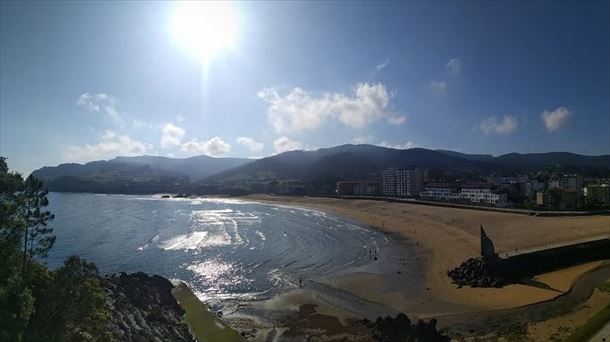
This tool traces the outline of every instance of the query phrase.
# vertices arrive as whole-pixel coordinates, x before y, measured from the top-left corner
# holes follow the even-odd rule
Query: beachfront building
[[[610,205],[610,186],[607,184],[590,184],[584,187],[584,195],[585,203],[592,206],[606,206]]]
[[[488,187],[477,185],[462,186],[461,193],[461,199],[467,202],[491,204],[497,207],[503,207],[507,206],[508,202],[506,193],[500,193],[492,191],[493,190]]]
[[[519,189],[521,189],[522,195],[523,195],[529,198],[534,198],[538,192],[542,192],[544,191],[546,187],[546,183],[541,181],[535,180],[530,180],[523,183],[519,183],[523,186]]]
[[[560,177],[554,177],[548,181],[548,189],[558,189],[571,191],[575,191],[579,192],[582,191],[582,181],[579,177],[575,176],[564,176]]]
[[[462,202],[476,204],[486,204],[493,205],[497,207],[506,207],[508,204],[507,194],[493,191],[490,188],[483,185],[467,185],[460,188],[454,184],[431,183],[426,185],[424,191],[420,192],[420,199],[453,202]]]
[[[536,192],[536,205],[540,206],[540,207],[544,206],[544,201],[545,195],[544,197],[544,192],[540,191],[538,192]]]
[[[381,194],[381,182],[377,181],[340,181],[336,183],[336,192],[338,195],[345,196],[351,195],[356,196],[377,196]]]
[[[553,188],[555,189],[550,189],[543,193],[540,199],[537,199],[537,204],[543,207],[548,210],[577,210],[578,206],[578,195],[577,191],[572,190],[568,190]]]
[[[402,169],[391,168],[384,170],[382,174],[383,184],[383,192],[384,196],[399,197],[417,197],[422,187],[422,175],[420,169],[414,168]]]
[[[420,192],[419,197],[426,200],[447,201],[456,201],[461,199],[460,193],[458,192],[458,188],[455,184],[449,183],[430,183],[425,186],[424,191]]]
[[[560,179],[556,178],[554,179],[552,179],[548,180],[547,184],[547,188],[550,189],[560,189],[561,187]]]
[[[570,176],[566,177],[562,177],[560,181],[560,188],[564,190],[572,191],[576,191],[578,192],[582,191],[582,182],[580,178],[575,176]]]

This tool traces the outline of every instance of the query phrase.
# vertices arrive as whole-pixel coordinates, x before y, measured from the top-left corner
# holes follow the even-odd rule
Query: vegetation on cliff
[[[43,188],[42,182],[31,176],[24,180],[20,174],[9,171],[5,158],[0,157],[0,341],[113,341],[175,340],[194,341],[182,317],[184,313],[171,294],[172,284],[160,277],[141,274],[101,277],[96,266],[75,256],[69,257],[58,270],[50,270],[41,262],[53,246],[55,239],[48,225],[55,216],[44,208],[48,206],[47,192]]]

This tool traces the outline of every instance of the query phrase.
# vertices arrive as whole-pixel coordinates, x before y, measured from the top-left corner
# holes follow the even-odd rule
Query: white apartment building
[[[462,199],[459,193],[457,190],[457,186],[450,184],[431,183],[431,184],[426,185],[424,191],[420,192],[419,196],[423,199],[438,200],[444,200],[449,201]]]
[[[475,203],[483,203],[490,204],[494,205],[498,207],[503,207],[507,205],[507,195],[504,193],[497,193],[493,192],[490,188],[478,187],[465,187],[461,189],[461,196],[463,200],[468,201]]]
[[[383,179],[383,193],[385,196],[406,197],[414,197],[418,195],[422,186],[422,176],[421,171],[416,168],[404,169],[399,169],[391,168],[383,171],[382,177]]]
[[[450,184],[427,184],[424,191],[420,192],[420,198],[422,199],[448,201],[465,201],[475,203],[481,203],[490,204],[499,207],[503,207],[507,206],[508,202],[506,193],[498,193],[494,192],[489,188],[481,186],[465,186],[459,192],[457,186]]]

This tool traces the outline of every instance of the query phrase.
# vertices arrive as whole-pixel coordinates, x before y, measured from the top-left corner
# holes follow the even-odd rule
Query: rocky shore
[[[102,278],[101,282],[108,294],[109,301],[108,305],[111,311],[110,328],[115,340],[120,341],[195,341],[184,318],[184,311],[176,301],[171,292],[174,286],[166,279],[156,275],[150,276],[141,272],[130,274],[123,273],[110,275]]]

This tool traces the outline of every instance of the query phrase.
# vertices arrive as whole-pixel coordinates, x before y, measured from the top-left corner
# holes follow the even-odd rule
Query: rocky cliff
[[[171,293],[173,286],[167,279],[155,275],[151,276],[140,272],[131,274],[119,273],[102,278],[102,285],[108,291],[109,305],[111,312],[111,328],[114,338],[119,341],[195,341],[184,319],[184,312]]]

